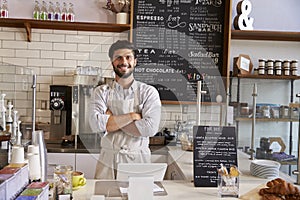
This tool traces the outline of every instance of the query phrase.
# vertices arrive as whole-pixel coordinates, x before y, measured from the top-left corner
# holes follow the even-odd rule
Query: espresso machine
[[[50,85],[50,104],[51,116],[50,133],[50,137],[48,143],[54,142],[54,143],[58,142],[62,142],[63,137],[70,135],[71,135],[72,131],[72,88],[71,86],[59,85]]]

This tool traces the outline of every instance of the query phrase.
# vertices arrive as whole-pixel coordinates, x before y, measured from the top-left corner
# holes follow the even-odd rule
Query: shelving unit
[[[242,75],[240,74],[234,77],[231,77],[231,82],[233,78],[237,78],[237,99],[236,99],[238,106],[240,101],[241,80],[242,79],[263,79],[267,81],[268,79],[277,80],[287,81],[290,82],[290,98],[289,102],[292,103],[294,100],[294,83],[296,80],[300,80],[300,76],[286,76],[266,75],[251,75],[253,74],[246,75]],[[258,122],[266,122],[264,123],[273,122],[284,122],[289,123],[289,154],[292,154],[292,145],[291,145],[293,141],[292,126],[293,123],[298,122],[298,119],[286,118],[256,118],[257,123]],[[240,117],[239,112],[237,112],[239,114],[235,117],[237,133],[239,132],[239,123],[242,122],[251,122],[253,119],[250,117],[245,116],[241,116]],[[297,164],[296,161],[285,161],[280,163],[283,165],[293,165]],[[239,106],[237,108],[238,111],[240,110],[240,106]]]
[[[27,39],[30,43],[31,39],[31,28],[44,29],[69,30],[80,31],[87,31],[108,32],[122,32],[129,31],[132,25],[128,24],[122,24],[102,23],[80,22],[74,22],[52,21],[47,21],[28,19],[5,18],[4,18],[0,18],[0,27],[8,27],[21,28],[25,28],[27,35]]]

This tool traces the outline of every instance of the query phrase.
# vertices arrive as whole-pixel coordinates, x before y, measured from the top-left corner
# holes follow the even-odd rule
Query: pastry
[[[289,183],[282,179],[278,178],[267,182],[267,188],[263,188],[259,190],[259,194],[262,196],[262,200],[300,200],[300,193],[299,188],[294,186],[293,184]]]

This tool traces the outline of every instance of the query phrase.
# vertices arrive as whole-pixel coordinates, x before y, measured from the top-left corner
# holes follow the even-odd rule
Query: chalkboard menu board
[[[197,100],[197,81],[202,81],[203,89],[207,91],[202,100],[207,102],[214,101],[217,95],[221,95],[225,97],[224,79],[221,77],[226,77],[228,72],[227,66],[228,56],[228,40],[230,1],[214,0],[160,0],[156,1],[150,0],[134,0],[133,11],[133,22],[132,39],[138,50],[138,65],[135,69],[135,78],[156,87],[160,94],[161,100],[183,102],[185,101],[192,102]]]
[[[213,187],[217,186],[217,180],[218,176],[217,169],[219,169],[222,163],[228,170],[232,164],[237,166],[237,153],[236,144],[235,127],[207,126],[194,126],[194,185],[197,187]]]

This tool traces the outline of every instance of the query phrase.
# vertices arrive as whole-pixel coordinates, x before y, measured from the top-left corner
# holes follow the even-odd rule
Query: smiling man
[[[112,83],[99,86],[94,90],[94,98],[91,105],[90,125],[93,131],[106,133],[101,139],[101,145],[100,156],[96,167],[95,178],[100,179],[116,179],[116,171],[118,163],[142,163],[151,162],[151,153],[149,147],[149,137],[154,136],[157,132],[160,124],[161,106],[160,98],[158,92],[154,87],[138,81],[134,79],[133,71],[137,64],[136,51],[132,43],[126,40],[120,40],[111,45],[109,51],[109,55],[115,74],[115,79]]]

